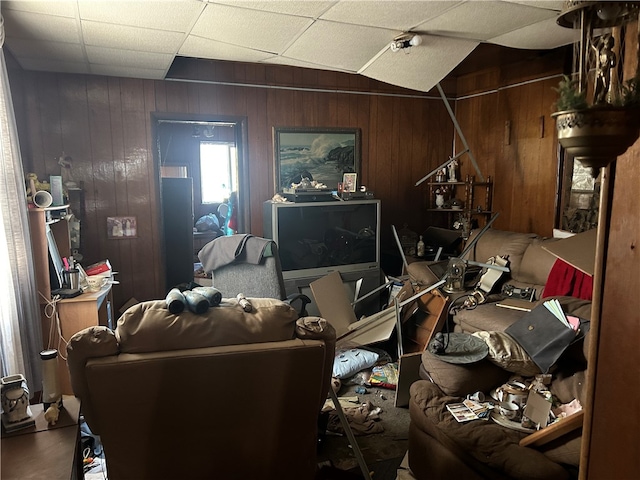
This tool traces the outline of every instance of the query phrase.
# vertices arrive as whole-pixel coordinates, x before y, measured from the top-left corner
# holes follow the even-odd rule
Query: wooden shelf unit
[[[469,218],[476,216],[482,216],[486,223],[493,214],[492,205],[493,182],[489,176],[485,182],[476,182],[474,176],[467,175],[465,181],[451,182],[429,182],[429,202],[428,211],[446,213],[451,217],[455,214],[462,214]],[[442,187],[449,187],[449,193],[445,196],[445,201],[450,201],[456,198],[462,202],[462,208],[438,208],[435,204],[436,190]],[[483,195],[478,195],[476,191],[478,189],[482,190]]]
[[[58,300],[55,305],[55,311],[59,319],[59,329],[56,323],[55,315],[51,315],[52,288],[47,235],[47,227],[51,230],[61,257],[71,257],[69,225],[65,217],[68,205],[58,207],[38,208],[29,209],[29,221],[36,280],[42,325],[43,349],[56,348],[59,354],[58,365],[58,373],[63,395],[72,395],[66,359],[66,343],[73,334],[87,327],[100,325],[111,326],[112,302],[111,283],[107,285],[97,292],[86,292],[76,297]]]

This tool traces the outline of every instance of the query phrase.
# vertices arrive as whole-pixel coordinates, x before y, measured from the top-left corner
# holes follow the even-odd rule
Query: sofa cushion
[[[440,280],[429,268],[429,265],[438,262],[422,261],[410,263],[407,267],[407,272],[409,276],[412,283],[416,283],[422,286],[427,286],[432,285]]]
[[[422,353],[422,365],[420,371],[421,378],[433,381],[446,395],[462,396],[479,391],[487,392],[507,381],[510,373],[484,359],[478,362],[467,364],[454,364],[443,361],[427,350]]]
[[[459,397],[442,395],[435,386],[424,381],[417,381],[410,386],[410,407],[411,423],[421,430],[426,432],[445,445],[453,443],[459,447],[459,451],[471,457],[473,461],[496,470],[496,477],[501,478],[500,472],[511,478],[535,480],[569,479],[568,471],[535,449],[519,446],[519,442],[526,434],[500,426],[492,421],[479,420],[462,423],[457,422],[446,408],[447,404],[462,401]]]
[[[558,439],[543,446],[537,448],[549,459],[557,463],[579,467],[580,461],[582,434],[581,429],[577,429],[564,435]]]
[[[489,348],[489,354],[487,358],[491,362],[509,372],[517,374],[527,378],[541,373],[539,368],[519,343],[514,340],[511,336],[503,332],[481,331],[472,334],[485,341]]]
[[[542,298],[542,291],[541,287],[545,285],[550,272],[557,258],[543,248],[560,239],[550,238],[546,239],[538,238],[534,238],[524,253],[520,267],[515,275],[512,275],[515,279],[526,284],[530,284],[537,287],[536,298]]]
[[[197,314],[187,311],[175,315],[168,311],[164,300],[143,302],[128,308],[119,319],[115,333],[123,353],[138,353],[255,343],[289,340],[295,338],[295,328],[298,315],[291,306],[281,300],[261,298],[248,298],[253,307],[252,312],[245,312],[235,299],[223,299],[219,306],[210,308],[203,314]]]
[[[503,331],[523,316],[525,312],[516,310],[499,307],[494,303],[486,303],[478,306],[474,309],[462,309],[458,311],[454,317],[454,322],[456,326],[456,330],[465,333],[472,333],[478,331]]]
[[[531,233],[521,233],[498,230],[489,228],[481,237],[469,253],[469,258],[479,262],[486,262],[490,257],[508,255],[510,263],[511,276],[517,278],[525,251],[538,235]],[[469,239],[472,240],[479,231],[474,231]]]

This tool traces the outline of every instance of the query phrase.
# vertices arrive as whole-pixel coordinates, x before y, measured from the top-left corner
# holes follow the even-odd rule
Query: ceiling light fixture
[[[390,45],[391,51],[395,52],[415,46],[419,46],[422,42],[422,38],[417,34],[406,32],[394,38]]]

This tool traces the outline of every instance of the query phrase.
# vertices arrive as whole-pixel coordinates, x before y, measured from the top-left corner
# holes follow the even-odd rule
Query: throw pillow
[[[540,369],[521,346],[509,335],[503,332],[493,331],[482,331],[471,334],[485,341],[489,348],[488,360],[507,371],[513,373],[526,377],[531,377],[541,373]]]
[[[379,355],[375,352],[363,349],[355,348],[337,351],[336,353],[333,366],[333,377],[341,379],[349,378],[360,371],[373,366],[378,361]]]

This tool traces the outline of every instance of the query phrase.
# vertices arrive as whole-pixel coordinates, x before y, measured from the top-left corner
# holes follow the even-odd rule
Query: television
[[[380,254],[380,200],[361,200],[337,201],[322,202],[284,203],[267,201],[264,205],[264,237],[273,239],[278,247],[284,280],[320,277],[337,270],[342,273],[374,271],[379,270]]]

